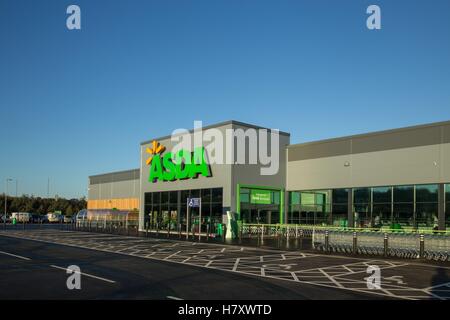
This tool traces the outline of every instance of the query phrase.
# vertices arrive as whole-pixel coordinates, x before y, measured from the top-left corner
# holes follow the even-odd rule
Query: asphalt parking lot
[[[0,299],[244,299],[450,299],[450,266],[446,264],[428,264],[407,260],[368,259],[310,253],[298,251],[285,251],[227,245],[149,238],[144,238],[53,229],[35,229],[31,230],[0,230]],[[72,264],[81,268],[82,290],[68,290],[66,286],[67,277],[66,268]],[[368,266],[378,266],[381,271],[381,289],[368,289],[366,279]]]

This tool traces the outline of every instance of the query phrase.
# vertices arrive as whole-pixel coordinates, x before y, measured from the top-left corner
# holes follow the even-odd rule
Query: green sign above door
[[[253,204],[272,204],[272,191],[268,190],[262,190],[252,189],[250,193],[250,202]]]

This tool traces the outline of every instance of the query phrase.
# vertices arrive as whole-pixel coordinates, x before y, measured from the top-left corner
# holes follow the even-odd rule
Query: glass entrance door
[[[279,207],[275,205],[244,205],[241,210],[242,219],[245,223],[264,224],[274,224],[278,223],[279,219]]]

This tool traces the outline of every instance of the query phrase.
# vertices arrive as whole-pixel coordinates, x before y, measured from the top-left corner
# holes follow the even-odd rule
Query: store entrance
[[[265,224],[272,224],[279,223],[279,206],[275,205],[243,205],[241,209],[241,213],[242,219],[244,223]]]

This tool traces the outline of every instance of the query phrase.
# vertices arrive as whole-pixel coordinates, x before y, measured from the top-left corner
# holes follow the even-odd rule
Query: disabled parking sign
[[[200,198],[189,198],[188,201],[188,206],[191,207],[200,207]]]

